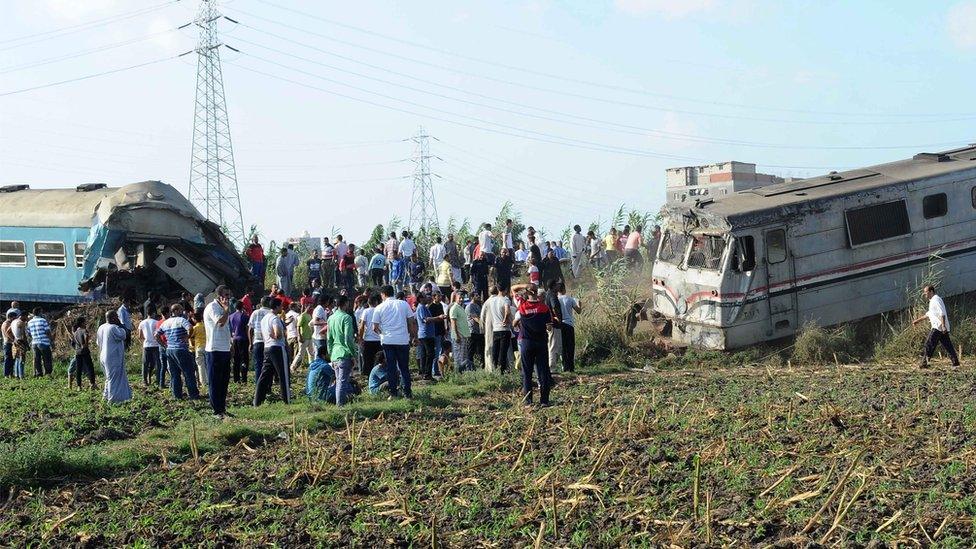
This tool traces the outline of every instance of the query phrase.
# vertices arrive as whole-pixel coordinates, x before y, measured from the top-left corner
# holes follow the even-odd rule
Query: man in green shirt
[[[332,366],[335,373],[336,397],[336,404],[340,406],[346,402],[351,388],[349,380],[353,366],[353,360],[356,355],[357,349],[353,316],[351,315],[352,303],[348,296],[342,295],[337,300],[337,308],[328,319],[327,344],[332,362]]]
[[[474,368],[470,361],[469,352],[471,330],[468,320],[468,315],[463,303],[463,294],[459,291],[453,293],[452,302],[448,315],[450,320],[451,334],[453,335],[454,345],[452,352],[454,357],[456,370],[458,373]]]

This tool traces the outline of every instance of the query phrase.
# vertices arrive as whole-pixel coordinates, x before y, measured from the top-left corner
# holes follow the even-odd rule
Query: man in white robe
[[[112,403],[124,402],[130,400],[132,395],[125,368],[125,343],[128,332],[121,325],[120,320],[116,311],[109,311],[106,316],[106,322],[99,327],[96,333],[96,339],[99,350],[99,358],[104,370],[105,380],[103,396],[107,402]]]

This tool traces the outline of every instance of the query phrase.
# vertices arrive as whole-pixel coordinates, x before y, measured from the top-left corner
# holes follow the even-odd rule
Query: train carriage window
[[[0,266],[9,267],[25,267],[27,262],[26,260],[25,243],[21,241],[0,241]]]
[[[662,242],[658,257],[662,261],[675,265],[680,265],[683,261],[688,242],[688,238],[684,233],[667,230],[663,236]]]
[[[911,230],[905,199],[848,210],[845,213],[850,244],[853,247],[894,238],[910,234]]]
[[[75,265],[78,269],[83,268],[84,264],[84,256],[86,249],[86,243],[82,242],[76,242],[74,245]]]
[[[766,246],[766,255],[768,263],[773,264],[779,263],[785,260],[787,256],[785,233],[784,229],[776,229],[767,232],[765,236]]]
[[[692,248],[688,261],[688,267],[711,270],[719,270],[722,257],[725,247],[725,242],[723,238],[719,236],[696,236],[693,241]]]
[[[755,251],[754,236],[744,236],[736,237],[732,252],[731,267],[734,272],[751,272],[755,267]]]
[[[63,268],[66,266],[65,245],[61,242],[34,242],[35,264],[38,267],[53,268]]]
[[[976,187],[972,187],[971,190],[971,200],[973,208],[976,209]]]
[[[923,198],[923,215],[925,219],[930,219],[945,216],[947,213],[947,196],[944,192],[932,195],[928,195]]]

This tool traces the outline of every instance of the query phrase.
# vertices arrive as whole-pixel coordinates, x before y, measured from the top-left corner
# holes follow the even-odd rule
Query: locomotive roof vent
[[[0,193],[11,193],[29,189],[29,185],[25,184],[16,184],[12,185],[0,186]]]
[[[97,190],[106,188],[108,184],[102,183],[87,183],[85,184],[81,184],[76,187],[76,192],[89,192]]]
[[[953,159],[948,154],[942,153],[919,153],[915,155],[914,154],[913,159],[918,161],[937,162],[947,162]]]

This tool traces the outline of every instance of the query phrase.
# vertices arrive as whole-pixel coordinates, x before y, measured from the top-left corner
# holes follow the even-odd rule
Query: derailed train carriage
[[[241,255],[217,225],[205,219],[187,199],[173,187],[158,181],[146,181],[112,189],[102,184],[89,184],[67,189],[30,189],[25,185],[0,187],[0,300],[16,300],[33,303],[77,303],[117,296],[141,297],[149,290],[172,296],[181,292],[210,293],[217,284],[228,284],[240,293],[251,282],[249,271]]]
[[[668,207],[666,224],[653,269],[653,310],[669,320],[674,341],[705,349],[737,349],[760,342],[791,336],[807,323],[829,326],[907,307],[911,291],[934,272],[939,274],[941,296],[976,291],[976,145],[938,153],[920,153],[909,159],[733,193],[722,198],[700,200],[693,206]]]

